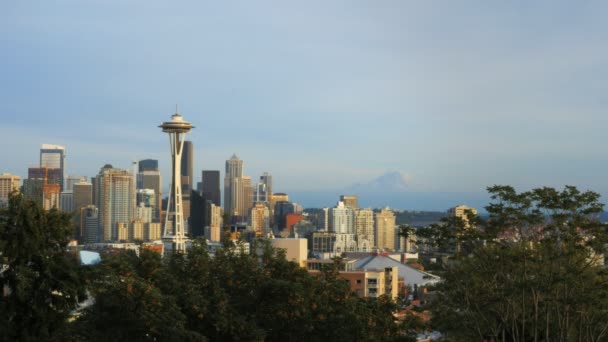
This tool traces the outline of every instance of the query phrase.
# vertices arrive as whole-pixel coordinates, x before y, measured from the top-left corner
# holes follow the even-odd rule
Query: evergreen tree
[[[0,339],[8,341],[24,341],[61,340],[70,312],[77,306],[79,298],[83,300],[84,292],[79,272],[77,257],[66,253],[66,247],[72,232],[70,224],[70,216],[55,209],[45,212],[37,202],[24,199],[23,195],[13,194],[10,199],[8,208],[0,213],[0,287],[5,293],[0,298]]]

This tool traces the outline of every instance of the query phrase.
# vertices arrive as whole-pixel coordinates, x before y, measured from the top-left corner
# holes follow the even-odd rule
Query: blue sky
[[[543,185],[561,187],[566,183],[608,194],[606,141],[608,72],[608,3],[601,1],[307,1],[303,2],[269,1],[7,1],[0,3],[0,142],[4,147],[0,159],[0,171],[26,175],[28,165],[37,164],[40,143],[67,145],[69,174],[92,176],[106,163],[127,169],[133,159],[158,158],[168,181],[168,142],[157,126],[173,113],[177,102],[184,117],[197,127],[189,137],[195,145],[195,169],[224,169],[224,163],[234,152],[245,161],[245,173],[257,179],[264,170],[274,174],[275,189],[295,194],[302,192],[337,192],[355,183],[365,183],[389,171],[403,172],[412,193],[482,193],[489,184],[511,184],[522,190]],[[433,205],[431,200],[424,208],[443,209],[444,203]]]

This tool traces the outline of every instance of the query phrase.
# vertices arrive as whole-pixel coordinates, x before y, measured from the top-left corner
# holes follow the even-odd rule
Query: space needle
[[[172,164],[172,176],[163,235],[164,254],[167,255],[173,252],[183,253],[186,249],[185,227],[184,223],[182,202],[181,171],[181,161],[185,136],[193,127],[191,123],[184,121],[183,117],[177,112],[171,116],[171,120],[163,123],[159,127],[164,132],[169,135],[170,149]]]

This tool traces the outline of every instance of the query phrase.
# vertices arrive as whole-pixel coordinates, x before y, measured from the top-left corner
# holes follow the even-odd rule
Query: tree
[[[12,193],[7,210],[0,213],[0,285],[6,294],[0,297],[0,340],[20,340],[24,341],[53,340],[61,340],[70,313],[84,296],[84,288],[81,280],[76,256],[66,253],[66,246],[72,233],[69,215],[62,213],[55,209],[45,212],[37,202],[24,199],[23,195]]]
[[[443,282],[438,286],[440,295],[433,309],[433,324],[453,340],[469,341],[490,338],[501,341],[606,341],[608,332],[608,275],[598,262],[607,242],[606,225],[598,221],[603,205],[598,202],[600,196],[592,191],[582,192],[569,185],[561,191],[546,187],[520,193],[508,186],[488,187],[493,202],[486,207],[489,215],[475,234],[458,236],[438,230],[427,236],[438,236],[442,240],[462,241],[473,235],[484,243],[475,245],[471,251],[446,271]]]
[[[169,293],[163,293],[156,283],[164,281],[160,275],[163,266],[160,257],[157,253],[147,250],[142,250],[139,258],[131,251],[104,255],[100,264],[93,267],[87,273],[87,286],[95,300],[93,305],[83,310],[82,315],[71,325],[71,338],[75,340],[110,341],[133,341],[152,340],[175,341],[202,340],[201,336],[185,329],[186,318],[177,304],[175,296]]]

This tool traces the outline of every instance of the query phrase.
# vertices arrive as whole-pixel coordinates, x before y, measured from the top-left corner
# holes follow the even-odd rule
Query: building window
[[[360,284],[363,282],[359,279],[357,279],[356,282],[356,284]]]

